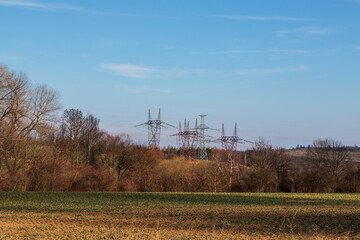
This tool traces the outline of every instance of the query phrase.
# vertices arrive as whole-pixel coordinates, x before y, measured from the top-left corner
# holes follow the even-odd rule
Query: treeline
[[[343,146],[343,150],[344,149],[350,152],[356,152],[360,151],[360,147],[359,147],[356,145],[352,146]],[[313,146],[310,145],[306,146],[297,144],[297,146],[291,149],[294,150],[300,150],[309,149]]]
[[[13,191],[126,191],[189,192],[217,192],[240,191],[269,192],[279,191],[288,192],[360,192],[360,171],[358,166],[351,161],[350,150],[337,141],[327,139],[314,141],[313,145],[306,149],[306,155],[294,164],[294,160],[285,149],[275,149],[263,139],[259,139],[251,150],[245,152],[229,151],[214,148],[208,149],[209,161],[193,160],[197,149],[181,150],[170,147],[162,149],[152,149],[133,142],[128,135],[112,135],[99,128],[99,119],[91,114],[85,115],[78,109],[67,109],[58,117],[61,107],[57,93],[44,85],[32,86],[24,73],[11,72],[7,67],[0,64],[0,190]]]

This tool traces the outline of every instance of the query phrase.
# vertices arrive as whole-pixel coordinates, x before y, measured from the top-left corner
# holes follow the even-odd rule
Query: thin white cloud
[[[148,86],[139,87],[133,87],[125,85],[120,85],[118,84],[113,86],[121,89],[129,93],[134,94],[151,93],[169,93],[171,92],[167,89],[160,88],[146,87]]]
[[[256,16],[236,15],[232,15],[214,14],[210,14],[206,15],[202,15],[200,16],[210,17],[227,19],[238,20],[260,21],[311,21],[314,19],[304,18],[289,17],[277,16]]]
[[[115,75],[126,77],[135,78],[146,78],[151,75],[154,71],[153,69],[145,67],[138,66],[127,64],[100,64],[103,69],[112,71]]]
[[[15,1],[4,0],[0,0],[0,6],[11,7],[15,7],[30,8],[34,9],[51,10],[66,11],[79,12],[91,14],[115,14],[110,12],[105,12],[87,9],[86,8],[82,8],[70,5],[65,5],[42,3],[33,1],[29,1],[23,0],[25,1],[19,1],[15,0]]]
[[[80,8],[78,8],[71,6],[65,5],[47,4],[31,1],[6,1],[0,0],[0,4],[1,6],[16,7],[35,8],[48,9],[63,9],[80,10]]]
[[[258,75],[277,74],[289,72],[292,72],[305,71],[309,70],[308,67],[307,67],[303,65],[297,65],[295,66],[279,68],[271,68],[253,69],[245,69],[236,71],[237,74],[240,75]]]
[[[178,19],[180,20],[187,19],[189,18],[183,18],[174,16],[158,15],[131,14],[120,13],[118,12],[113,12],[93,10],[72,5],[64,5],[54,4],[42,3],[37,1],[27,0],[16,0],[12,1],[8,0],[0,0],[0,6],[11,7],[19,7],[33,9],[37,9],[51,11],[59,11],[74,12],[87,14],[104,15],[118,16],[122,17],[145,18]]]
[[[326,27],[312,26],[304,26],[306,27],[302,27],[291,30],[282,30],[275,32],[280,36],[286,36],[295,34],[310,35],[325,35],[334,32],[335,30],[331,28]]]
[[[206,70],[198,69],[180,69],[176,68],[166,69],[157,69],[149,67],[132,65],[130,64],[116,64],[107,63],[99,65],[102,69],[110,71],[114,74],[118,76],[133,78],[144,79],[157,79],[174,78],[178,78],[191,75],[195,75],[202,74],[206,73]]]
[[[360,50],[360,44],[359,46],[355,46],[355,49]]]
[[[0,1],[0,5],[5,6],[22,7],[40,8],[49,8],[50,6],[51,5],[46,5],[38,3],[26,1]]]
[[[261,50],[238,50],[218,51],[212,51],[194,52],[195,53],[200,54],[219,55],[225,55],[230,54],[228,55],[235,54],[249,54],[266,53],[285,54],[285,55],[298,54],[306,54],[312,52],[310,51],[303,50],[289,49],[265,49]]]

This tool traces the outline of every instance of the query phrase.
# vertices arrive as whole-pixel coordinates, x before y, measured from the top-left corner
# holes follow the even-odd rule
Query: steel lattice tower
[[[148,128],[148,143],[149,147],[154,148],[158,148],[160,145],[161,128],[163,127],[166,128],[169,126],[175,128],[177,128],[172,125],[162,121],[161,118],[161,112],[159,108],[158,117],[156,120],[151,119],[151,113],[149,108],[148,113],[148,121],[144,123],[137,125],[138,126],[147,126]]]
[[[224,123],[223,125],[222,123],[222,132],[221,137],[217,139],[217,140],[221,142],[223,149],[229,151],[236,151],[237,149],[237,145],[238,143],[242,144],[247,143],[254,143],[250,141],[248,141],[238,137],[237,128],[237,123],[235,123],[234,131],[234,135],[230,136],[226,136],[225,133]]]
[[[175,134],[170,136],[175,136],[177,137],[177,141],[179,145],[179,149],[181,149],[186,156],[187,154],[190,158],[191,156],[191,149],[193,149],[197,144],[199,136],[197,120],[197,118],[195,124],[195,128],[191,129],[190,126],[190,122],[185,119],[184,122],[184,130],[182,130],[182,126],[180,121],[179,124],[179,129],[178,133]]]
[[[199,140],[200,146],[198,154],[198,158],[201,160],[207,160],[206,142],[208,142],[212,141],[207,138],[210,137],[205,135],[206,130],[216,130],[209,127],[205,124],[205,117],[208,115],[202,114],[198,116],[202,117],[201,118],[201,122],[198,128],[199,132]]]
[[[232,181],[233,169],[237,167],[235,157],[236,159],[235,153],[237,150],[237,145],[238,143],[242,144],[247,143],[254,143],[249,141],[242,139],[238,137],[237,128],[237,123],[235,123],[234,132],[233,136],[226,136],[225,133],[224,122],[222,125],[222,132],[221,137],[216,140],[220,141],[222,145],[222,147],[227,153],[227,161],[229,162],[230,166],[229,188],[231,191],[232,187]]]

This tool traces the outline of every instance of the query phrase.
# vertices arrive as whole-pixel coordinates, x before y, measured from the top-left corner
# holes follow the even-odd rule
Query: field
[[[60,193],[44,192],[0,192],[0,239],[107,239],[255,239],[259,238],[272,239],[285,238],[306,239],[313,238],[317,239],[350,238],[360,239],[360,194],[305,194],[251,193],[227,194],[189,193],[78,193],[64,192]]]

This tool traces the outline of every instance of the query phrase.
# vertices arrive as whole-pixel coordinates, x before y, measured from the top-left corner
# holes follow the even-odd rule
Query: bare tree
[[[317,169],[324,169],[329,173],[334,176],[338,176],[342,171],[345,165],[345,163],[351,160],[351,156],[349,151],[344,146],[341,141],[330,139],[318,139],[313,142],[312,147],[307,150],[307,161],[312,168]]]
[[[40,133],[44,131],[49,129],[55,121],[57,117],[56,113],[61,107],[59,103],[58,95],[56,91],[50,89],[45,85],[40,85],[34,89],[30,89],[29,93],[29,100],[27,108],[27,112],[24,117],[25,117],[27,123],[21,131],[21,134],[26,135],[30,134],[34,130]]]
[[[0,120],[2,128],[2,133],[7,136],[26,137],[35,130],[40,131],[43,127],[47,126],[53,122],[55,116],[54,113],[61,108],[58,100],[58,96],[56,92],[43,85],[33,88],[31,87],[25,74],[21,73],[17,74],[13,72],[9,72],[6,68],[2,67],[0,70],[1,81],[0,88]]]
[[[78,109],[70,109],[64,111],[61,125],[60,130],[61,128],[61,135],[66,138],[72,140],[76,140],[80,139],[81,134],[84,122],[84,117],[82,111]]]
[[[263,138],[259,138],[259,140],[255,142],[255,146],[250,150],[246,152],[249,165],[252,169],[252,173],[250,174],[253,178],[252,183],[251,183],[255,189],[262,191],[267,188],[267,185],[269,185],[271,191],[276,190],[282,190],[287,187],[289,178],[288,174],[289,168],[289,157],[285,150],[280,148],[274,148],[267,142]]]
[[[81,138],[85,119],[81,110],[77,109],[70,109],[64,111],[60,128],[60,133],[59,140],[61,144],[63,151],[70,157],[72,166],[76,167],[80,161],[81,155]]]
[[[130,137],[127,135],[120,135],[115,136],[107,135],[106,144],[105,154],[103,156],[104,159],[103,162],[115,171],[117,175],[118,181],[120,181],[121,177],[133,166],[138,159],[136,155],[140,149],[135,149],[138,147],[132,143]]]
[[[227,190],[231,191],[232,189],[232,176],[233,172],[232,171],[234,166],[231,163],[230,170],[229,172],[226,162],[225,161],[230,159],[228,158],[225,160],[224,152],[220,150],[215,150],[213,149],[212,151],[210,164],[207,173],[209,176],[210,182],[212,183],[213,187],[213,191],[215,192]],[[224,179],[229,179],[229,180],[228,184],[222,184],[224,183]],[[226,187],[229,186],[229,189]]]
[[[64,151],[67,152],[71,159],[72,164],[75,168],[80,161],[80,160],[88,164],[96,165],[96,159],[95,155],[100,151],[101,139],[104,134],[99,128],[99,124],[100,120],[93,115],[89,114],[85,117],[80,109],[70,109],[64,111],[60,128],[58,141],[59,139]]]
[[[95,154],[100,151],[99,147],[100,141],[104,133],[100,130],[99,125],[100,120],[94,116],[90,114],[84,119],[84,122],[82,130],[82,137],[84,146],[86,153],[86,161],[88,164],[95,165],[96,163]]]
[[[259,138],[255,143],[255,145],[251,150],[247,152],[247,159],[249,166],[258,168],[267,169],[271,167],[272,163],[272,159],[273,149],[271,145],[262,138]]]
[[[26,145],[33,136],[49,128],[55,117],[55,113],[60,107],[57,93],[43,85],[33,88],[30,84],[25,74],[21,73],[10,72],[5,66],[0,65],[0,145],[0,159],[5,165],[10,178],[11,185],[16,186],[15,180],[15,176],[24,165],[25,158],[24,153]]]

